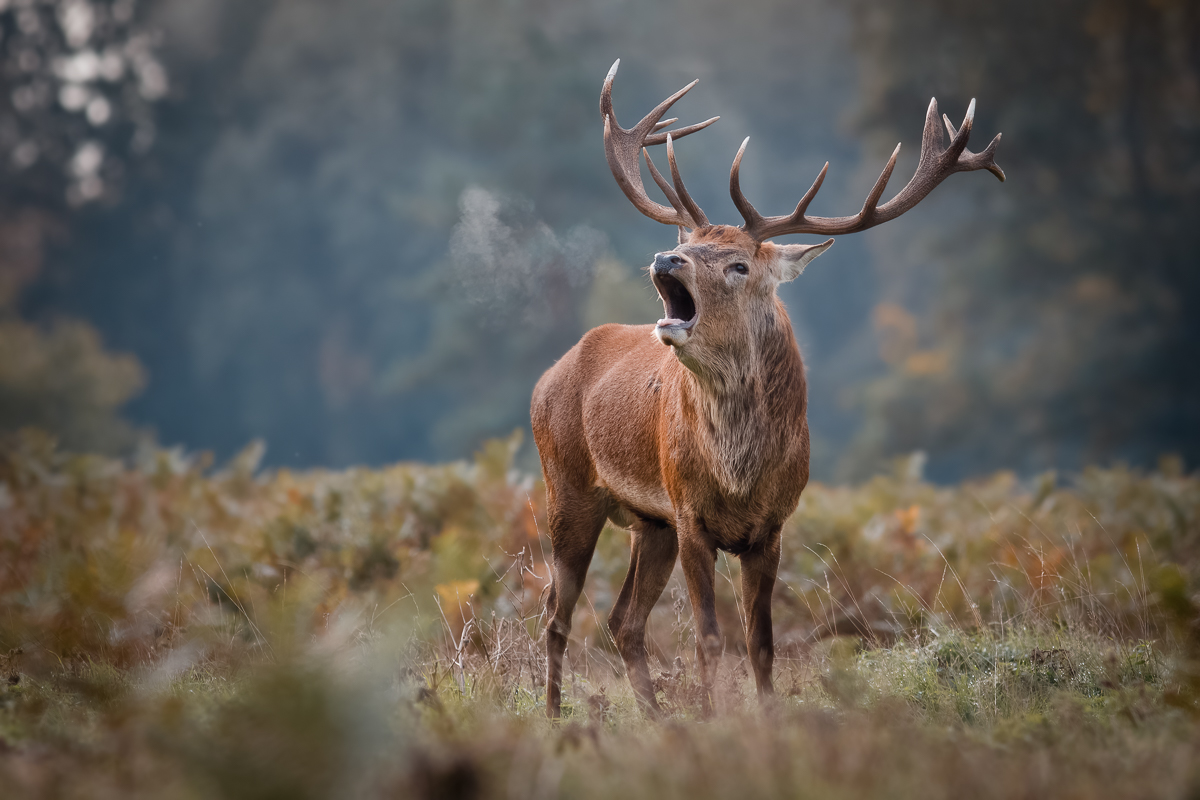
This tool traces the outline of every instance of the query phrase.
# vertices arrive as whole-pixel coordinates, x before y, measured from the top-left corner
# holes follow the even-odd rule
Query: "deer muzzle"
[[[665,345],[681,346],[687,342],[698,317],[698,308],[693,296],[685,284],[685,259],[675,253],[657,253],[651,269],[652,280],[664,304],[665,317],[658,321],[655,330],[657,338]]]

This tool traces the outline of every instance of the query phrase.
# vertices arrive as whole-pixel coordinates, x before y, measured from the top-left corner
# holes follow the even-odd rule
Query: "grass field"
[[[540,618],[547,553],[540,482],[512,468],[517,441],[492,441],[470,462],[334,472],[259,471],[255,446],[222,467],[177,451],[146,452],[134,465],[60,453],[42,436],[27,432],[0,447],[0,797],[360,798],[391,797],[1197,797],[1200,791],[1200,480],[1168,458],[1150,475],[1117,468],[1022,480],[1006,473],[948,488],[922,481],[919,456],[897,463],[893,472],[856,487],[810,486],[788,528],[775,605],[778,697],[760,708],[743,662],[736,559],[720,560],[719,612],[727,643],[711,717],[702,716],[688,603],[677,574],[650,620],[651,664],[669,720],[653,724],[640,718],[603,621],[624,575],[629,539],[617,529],[603,535],[575,621],[561,723],[544,720]]]

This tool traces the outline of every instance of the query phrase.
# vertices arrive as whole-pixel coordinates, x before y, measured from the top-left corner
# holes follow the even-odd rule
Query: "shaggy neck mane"
[[[704,363],[693,365],[681,358],[688,370],[684,380],[685,402],[696,409],[703,422],[698,427],[699,439],[708,450],[716,469],[716,475],[725,490],[737,496],[747,496],[762,468],[773,462],[771,453],[781,445],[781,436],[789,435],[796,417],[803,418],[806,408],[806,389],[803,365],[790,323],[781,301],[775,298],[771,313],[744,341],[704,355]]]

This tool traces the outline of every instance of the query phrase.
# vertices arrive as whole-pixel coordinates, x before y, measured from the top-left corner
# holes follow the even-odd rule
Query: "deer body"
[[[721,648],[715,613],[714,566],[718,549],[742,557],[749,632],[747,646],[759,691],[770,693],[773,653],[769,611],[784,521],[795,509],[808,478],[809,449],[804,368],[787,314],[774,289],[831,244],[779,246],[757,242],[728,225],[699,228],[673,252],[656,256],[653,279],[669,302],[666,323],[674,319],[672,304],[692,309],[691,327],[605,325],[591,331],[542,377],[534,391],[530,415],[547,485],[554,567],[551,627],[550,701],[554,706],[569,618],[605,519],[634,531],[631,567],[609,622],[640,703],[652,714],[659,711],[650,682],[644,642],[645,620],[680,556],[692,598],[702,598],[696,613],[701,635],[701,674],[708,680]]]
[[[744,226],[711,225],[684,188],[674,157],[673,139],[700,130],[716,120],[661,134],[663,114],[691,85],[662,103],[631,130],[618,127],[610,103],[615,64],[602,91],[606,155],[619,185],[640,212],[679,229],[679,246],[655,256],[650,275],[664,304],[665,317],[653,326],[604,325],[591,331],[541,378],[532,395],[531,420],[546,483],[553,577],[547,601],[547,713],[559,716],[563,659],[575,606],[605,520],[632,531],[630,567],[608,622],[640,706],[653,716],[659,713],[647,662],[644,626],[677,561],[681,561],[697,628],[697,657],[703,684],[711,688],[722,646],[715,614],[715,558],[719,549],[741,558],[748,656],[760,696],[772,694],[773,645],[770,604],[780,557],[782,524],[796,509],[810,470],[804,367],[788,316],[775,291],[834,243],[779,245],[765,240],[788,232],[851,233],[894,218],[917,203],[951,172],[984,168],[1004,177],[991,158],[999,137],[981,154],[965,151],[974,105],[959,130],[946,121],[953,142],[943,151],[935,104],[929,106],[918,174],[889,203],[878,204],[895,162],[895,153],[857,216],[813,219],[804,213],[824,178],[824,170],[791,216],[763,218],[741,194],[737,175],[745,142],[731,170],[731,193],[746,222]],[[639,151],[671,206],[662,206],[646,197],[637,163]],[[650,162],[645,145],[666,143],[673,183],[667,183]]]
[[[544,376],[534,390],[532,414],[537,440],[555,477],[550,487],[564,479],[580,492],[594,491],[605,501],[605,516],[624,528],[642,519],[675,528],[678,513],[701,519],[716,548],[739,554],[762,542],[765,530],[781,524],[795,508],[807,479],[809,448],[803,368],[795,341],[779,342],[783,370],[755,376],[726,394],[716,394],[680,363],[676,356],[653,340],[653,326],[606,325],[591,331]],[[560,464],[556,443],[570,442],[576,450]]]

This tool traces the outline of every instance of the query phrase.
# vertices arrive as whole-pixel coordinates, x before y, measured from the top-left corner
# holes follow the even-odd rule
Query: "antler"
[[[670,132],[660,130],[676,122],[676,118],[660,121],[668,109],[699,82],[694,81],[663,101],[631,129],[622,129],[616,120],[611,101],[612,84],[620,62],[618,58],[611,68],[604,82],[600,102],[600,109],[604,122],[604,139],[606,158],[618,185],[638,210],[648,217],[662,223],[690,228],[708,225],[707,217],[687,192],[681,178],[675,161],[673,141],[705,128],[717,121],[717,117]],[[649,198],[642,182],[638,161],[639,150],[643,154],[652,177],[671,203],[671,207],[663,206]],[[674,186],[668,184],[650,160],[646,147],[666,143]]]
[[[987,169],[1004,182],[1005,174],[994,160],[994,152],[1001,138],[999,133],[981,153],[965,150],[973,122],[976,101],[972,99],[961,127],[956,130],[947,116],[942,118],[951,138],[950,145],[943,150],[944,140],[938,118],[936,99],[932,99],[927,112],[918,167],[912,179],[895,197],[881,206],[877,204],[892,174],[900,148],[899,143],[857,215],[842,217],[807,217],[806,209],[822,185],[828,169],[828,161],[791,215],[762,217],[741,192],[738,169],[749,140],[743,142],[733,163],[730,175],[730,193],[735,204],[745,221],[743,228],[758,241],[790,233],[811,233],[828,235],[858,232],[894,219],[915,206],[949,175],[957,172]]]

